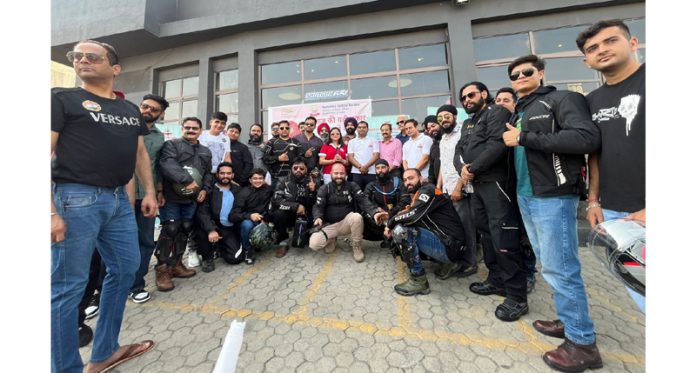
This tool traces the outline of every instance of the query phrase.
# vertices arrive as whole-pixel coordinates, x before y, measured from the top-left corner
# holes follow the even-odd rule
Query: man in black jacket
[[[421,184],[421,175],[419,170],[411,168],[406,170],[402,176],[407,189],[412,195],[410,206],[389,219],[384,234],[388,237],[392,237],[394,241],[400,248],[401,256],[408,267],[410,272],[409,279],[405,282],[395,285],[394,289],[398,294],[406,296],[421,294],[428,294],[430,291],[426,273],[419,254],[424,253],[445,267],[450,268],[450,272],[456,271],[455,264],[460,262],[466,248],[464,231],[460,220],[450,199],[431,183]]]
[[[227,135],[230,141],[229,146],[230,149],[226,157],[225,161],[232,163],[234,170],[238,170],[234,174],[234,182],[243,187],[248,185],[251,172],[253,168],[253,160],[248,146],[238,141],[241,133],[241,126],[237,123],[230,123],[227,128]]]
[[[346,180],[346,170],[342,163],[336,163],[332,166],[331,173],[332,181],[320,187],[317,194],[317,201],[313,208],[314,225],[318,229],[310,237],[309,248],[315,251],[323,249],[328,253],[335,251],[336,238],[341,235],[351,234],[353,257],[356,262],[361,262],[365,259],[361,246],[363,231],[363,220],[357,209],[356,204],[379,224],[385,220],[387,212],[379,212],[374,204],[368,200],[357,184]]]
[[[279,122],[279,137],[270,139],[266,146],[263,158],[264,163],[268,166],[274,187],[280,178],[289,175],[292,163],[299,157],[303,157],[304,150],[301,144],[296,140],[289,137],[290,131],[290,125],[288,121],[284,120]]]
[[[245,263],[249,265],[254,264],[254,253],[249,238],[250,233],[252,229],[263,221],[269,221],[269,207],[273,192],[272,188],[265,182],[265,178],[266,172],[260,169],[254,169],[249,180],[249,185],[241,190],[238,196],[235,200],[231,218],[233,223],[239,224],[240,233]]]
[[[516,106],[516,119],[514,126],[507,123],[508,131],[502,135],[506,145],[514,148],[514,160],[517,179],[517,199],[524,224],[534,251],[542,266],[542,275],[553,289],[553,297],[560,321],[534,321],[533,326],[541,333],[567,339],[559,348],[544,354],[544,361],[552,367],[560,370],[580,372],[588,368],[596,369],[602,366],[601,356],[596,345],[594,325],[589,315],[589,306],[582,277],[578,254],[577,213],[579,194],[583,188],[581,169],[585,162],[584,154],[595,152],[600,144],[600,131],[592,121],[588,106],[582,94],[566,91],[557,91],[554,87],[542,85],[545,63],[534,54],[515,59],[507,68],[513,88],[518,92],[519,100]]]
[[[277,241],[280,243],[274,255],[279,258],[285,256],[289,248],[288,235],[287,229],[296,221],[299,216],[302,216],[309,222],[313,221],[312,216],[312,209],[316,199],[317,191],[319,185],[319,181],[310,175],[306,162],[302,159],[296,159],[292,166],[291,175],[286,178],[280,179],[275,188],[273,199],[273,220],[277,235]]]
[[[515,321],[528,312],[526,285],[526,272],[523,266],[523,259],[519,245],[519,220],[514,191],[514,177],[508,163],[509,151],[502,140],[502,134],[506,129],[505,125],[510,116],[510,112],[502,106],[495,105],[487,87],[482,82],[472,82],[464,85],[461,90],[462,101],[466,112],[474,115],[471,119],[474,127],[463,155],[463,164],[461,172],[464,183],[473,183],[473,207],[477,230],[481,233],[485,263],[489,270],[488,277],[484,282],[474,282],[469,287],[472,292],[483,295],[497,294],[506,296],[505,301],[496,308],[495,316],[502,321]]]
[[[212,186],[212,174],[210,174],[212,154],[208,148],[200,144],[198,140],[202,130],[202,123],[198,118],[188,117],[183,120],[183,134],[181,138],[166,141],[161,150],[159,162],[160,171],[163,178],[164,197],[166,201],[159,211],[161,220],[163,225],[156,248],[157,263],[156,272],[156,284],[159,291],[171,291],[174,287],[172,277],[186,278],[195,275],[195,271],[186,268],[182,262],[182,257],[189,235],[193,229],[193,220],[196,209],[196,202],[202,202]],[[197,174],[201,177],[196,180],[193,176]]]
[[[198,206],[196,216],[198,223],[198,231],[196,235],[198,244],[198,251],[203,259],[202,268],[203,272],[210,272],[215,269],[213,253],[213,245],[217,244],[218,248],[222,251],[222,258],[227,261],[235,256],[235,252],[239,250],[240,244],[238,229],[231,220],[231,214],[235,198],[239,193],[239,187],[232,182],[234,176],[232,163],[223,162],[218,165],[216,176],[217,181],[202,203]]]
[[[404,209],[410,202],[409,195],[405,187],[399,178],[391,175],[389,163],[384,159],[380,159],[375,163],[376,173],[376,180],[367,184],[364,191],[367,198],[377,206],[379,211],[387,212],[389,217],[395,216],[400,211]],[[364,229],[363,238],[370,241],[374,241],[383,240],[383,226],[376,224],[370,215],[363,211]]]

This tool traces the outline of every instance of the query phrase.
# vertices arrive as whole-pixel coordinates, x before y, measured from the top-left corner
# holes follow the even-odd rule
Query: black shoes
[[[464,278],[475,274],[478,272],[478,268],[477,264],[472,266],[460,269],[459,271],[455,273],[455,277]]]
[[[506,296],[505,290],[494,285],[489,282],[485,281],[486,282],[476,282],[472,283],[469,287],[470,291],[480,295],[490,295],[494,294],[502,296]]]
[[[82,324],[79,328],[79,347],[83,347],[86,346],[92,341],[93,337],[93,332],[91,328],[87,325],[86,324]]]
[[[503,303],[498,306],[495,311],[495,316],[499,319],[503,321],[509,322],[518,320],[521,316],[526,314],[530,311],[527,302],[519,302],[506,298]]]
[[[214,259],[212,258],[210,259],[204,259],[202,265],[202,271],[207,273],[211,272],[215,270],[215,266]]]

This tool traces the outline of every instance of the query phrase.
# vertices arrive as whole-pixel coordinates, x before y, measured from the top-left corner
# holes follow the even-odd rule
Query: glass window
[[[176,97],[180,97],[181,89],[181,79],[176,79],[178,80],[174,80],[165,82],[164,92],[163,96],[167,99]]]
[[[478,80],[484,83],[488,87],[490,91],[494,91],[499,89],[503,87],[507,87],[511,86],[507,71],[507,65],[502,66],[482,67],[477,68]]]
[[[400,76],[399,80],[402,96],[409,96],[425,94],[440,93],[444,93],[449,91],[449,86],[448,71],[442,70],[444,71],[427,72],[423,73],[405,74]]]
[[[167,109],[165,115],[165,122],[173,121],[174,122],[178,122],[181,117],[180,116],[180,112],[181,106],[180,102],[175,102],[169,101],[170,105]]]
[[[386,77],[381,77],[357,79],[351,80],[351,99],[363,99],[370,98],[375,99],[391,97],[397,97],[397,83],[396,76],[384,76]]]
[[[304,60],[304,80],[311,80],[328,78],[333,77],[342,77],[347,75],[345,56],[338,56],[323,58],[308,60]]]
[[[385,51],[381,51],[366,53],[354,54],[350,56],[350,72],[355,75],[360,74],[373,73],[387,71],[395,71],[396,69],[395,55],[394,50],[389,50]]]
[[[410,118],[414,118],[420,122],[427,116],[427,107],[433,107],[437,108],[442,105],[449,102],[451,98],[450,96],[434,96],[436,97],[415,98],[402,100],[402,114],[407,114]]]
[[[232,113],[233,114],[228,114],[228,119],[227,123],[236,122],[234,123],[239,123],[239,119],[238,114]]]
[[[217,90],[221,91],[228,90],[238,90],[238,70],[234,70],[222,71],[217,74],[218,79],[217,84]]]
[[[423,46],[399,49],[399,69],[410,69],[435,66],[442,66],[447,65],[447,57],[444,43],[435,45]]]
[[[238,93],[231,93],[229,94],[217,95],[216,106],[217,111],[221,111],[227,113],[238,113],[239,109],[238,104]]]
[[[300,68],[300,61],[293,61],[291,62],[281,63],[277,64],[265,65],[261,66],[261,72],[262,84],[270,84],[294,81],[301,81]]]
[[[539,31],[534,32],[535,46],[535,50],[536,54],[547,54],[572,51],[574,52],[579,50],[576,45],[575,40],[580,32],[587,28],[586,24],[585,26],[570,27]]]
[[[399,115],[399,106],[397,101],[393,100],[387,101],[372,101],[372,116]],[[379,125],[376,123],[371,123],[371,125]]]
[[[639,43],[643,44],[646,40],[645,31],[645,19],[639,19],[635,20],[625,21],[625,23],[628,27],[631,32],[631,34],[637,38]]]
[[[288,87],[272,88],[262,89],[262,107],[266,108],[294,104],[298,104],[302,102],[301,87],[299,86],[292,86]]]
[[[517,58],[515,57],[526,55],[531,53],[529,37],[527,33],[522,34],[508,35],[475,39],[474,42],[474,55],[476,61],[481,61],[508,58]]]
[[[640,48],[636,51],[639,62],[644,63],[646,60],[646,49],[644,48]]]
[[[186,97],[191,96],[196,96],[198,95],[199,83],[199,78],[197,77],[191,77],[183,79],[183,87],[182,96]]]
[[[583,63],[583,57],[575,57],[571,58],[554,58],[546,60],[545,75],[545,82],[574,80],[587,80],[598,79],[596,71],[589,68]]]
[[[348,86],[347,81],[337,81],[335,82],[309,84],[304,85],[304,102],[321,102],[343,100],[348,99]]]
[[[192,100],[188,101],[184,101],[182,107],[182,111],[181,118],[190,117],[196,117],[197,115],[198,104],[198,100]]]

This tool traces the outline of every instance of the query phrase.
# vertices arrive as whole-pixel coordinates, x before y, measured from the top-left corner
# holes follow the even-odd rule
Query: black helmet
[[[172,186],[175,192],[179,195],[183,197],[189,197],[196,196],[200,190],[202,186],[203,182],[203,178],[199,171],[195,168],[191,166],[183,166],[183,169],[189,173],[192,177],[194,181],[198,184],[198,188],[194,190],[188,190],[185,188],[188,184],[173,183]]]
[[[272,224],[263,222],[262,222],[252,229],[250,233],[249,238],[250,243],[254,249],[258,250],[262,250],[271,249],[275,243],[277,235],[274,228]]]

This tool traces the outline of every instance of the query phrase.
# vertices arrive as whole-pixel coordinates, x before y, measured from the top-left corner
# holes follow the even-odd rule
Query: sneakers
[[[202,271],[207,273],[211,272],[215,270],[215,266],[214,259],[204,259],[202,265]]]
[[[463,262],[448,262],[440,265],[434,272],[436,277],[441,280],[445,280],[449,278],[456,272],[460,270],[463,266]]]
[[[138,290],[132,291],[129,293],[129,297],[133,302],[138,304],[140,303],[144,303],[150,300],[151,296],[149,292],[144,290],[145,289],[140,289]]]
[[[505,290],[494,285],[487,281],[483,282],[476,282],[472,283],[469,287],[470,291],[480,295],[489,295],[496,294],[501,296],[505,296]]]
[[[427,275],[425,273],[419,276],[410,275],[408,280],[402,283],[398,284],[394,286],[395,291],[400,295],[405,296],[410,296],[418,294],[430,294],[429,284],[427,279]]]
[[[93,318],[97,316],[99,312],[100,293],[99,295],[98,293],[94,295],[93,296],[88,305],[85,309],[85,319],[88,320]]]
[[[189,268],[197,267],[201,265],[201,263],[196,251],[190,250],[189,248],[188,260],[187,260]]]
[[[527,302],[518,302],[513,300],[509,298],[506,298],[503,303],[498,306],[495,311],[495,316],[499,319],[503,321],[509,322],[518,320],[521,316],[526,314],[530,311]]]
[[[78,329],[79,333],[79,347],[84,347],[86,346],[92,341],[93,337],[93,332],[91,328],[87,325],[86,324],[82,324]]]

